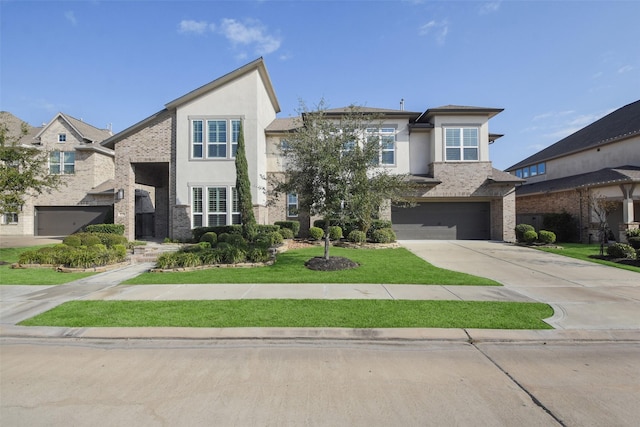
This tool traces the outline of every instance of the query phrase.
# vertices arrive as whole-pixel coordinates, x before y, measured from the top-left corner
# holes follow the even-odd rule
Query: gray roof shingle
[[[517,188],[516,195],[520,196],[569,190],[574,188],[587,187],[621,183],[640,183],[640,166],[627,166],[612,168],[605,168],[597,171],[529,184]]]
[[[640,134],[640,99],[619,109],[607,115],[550,146],[506,169],[510,171],[526,166],[564,156],[573,153]]]

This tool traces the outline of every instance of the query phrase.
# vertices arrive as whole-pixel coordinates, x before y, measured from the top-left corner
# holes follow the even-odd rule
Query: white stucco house
[[[277,118],[280,106],[263,59],[259,58],[168,103],[158,112],[104,141],[101,145],[115,152],[115,190],[121,197],[114,204],[115,222],[125,224],[127,238],[136,236],[135,209],[135,185],[145,185],[154,192],[155,210],[153,228],[155,237],[189,238],[193,227],[240,223],[235,192],[235,151],[239,122],[243,126],[255,214],[258,223],[267,224],[286,219],[308,220],[296,216],[296,195],[290,195],[281,204],[269,205],[265,190],[269,174],[282,172],[276,158],[282,140],[302,122],[289,118]],[[489,133],[489,120],[502,109],[450,105],[421,112],[381,109],[368,109],[382,117],[381,138],[381,165],[397,173],[408,174],[423,188],[415,208],[391,210],[390,215],[399,238],[468,239],[512,240],[515,223],[515,185],[523,180],[493,168],[490,159],[489,146],[499,135]],[[345,114],[345,108],[326,111],[331,115]]]

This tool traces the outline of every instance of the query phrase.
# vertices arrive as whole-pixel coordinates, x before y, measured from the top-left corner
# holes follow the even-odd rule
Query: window
[[[65,133],[61,133],[59,134],[58,135],[58,142],[62,143],[66,142],[66,135]]]
[[[212,158],[226,158],[227,154],[226,148],[227,144],[227,124],[225,120],[207,120],[207,126],[208,130],[207,135],[207,157]]]
[[[241,218],[239,204],[239,199],[237,190],[234,186],[232,189],[232,224],[241,224]]]
[[[297,217],[298,215],[298,197],[296,193],[289,193],[287,196],[287,217]]]
[[[2,214],[2,224],[18,224],[18,213],[14,212],[9,212]]]
[[[235,158],[237,150],[239,134],[240,134],[240,125],[241,121],[239,120],[232,120],[231,123],[231,157]]]
[[[240,217],[238,196],[235,187],[219,186],[203,187],[192,187],[191,193],[192,223],[192,227],[205,227],[226,225],[233,224],[240,224]],[[228,195],[232,195],[231,203],[229,203]]]
[[[227,225],[227,187],[210,187],[208,190],[208,219],[207,226],[212,226]]]
[[[230,120],[224,119],[195,119],[191,121],[191,143],[192,149],[191,158],[196,159],[225,159],[234,158],[236,154],[241,124],[241,119],[235,119]]]
[[[192,135],[192,154],[193,158],[203,158],[203,120],[194,120],[192,123],[193,132]]]
[[[532,177],[538,175],[544,175],[546,172],[546,163],[542,162],[535,165],[530,166],[515,170],[515,175],[520,178],[525,178]]]
[[[540,175],[542,175],[546,173],[546,163],[542,162],[544,163],[539,163],[537,166],[539,176]]]
[[[377,138],[380,146],[379,155],[378,160],[373,162],[376,164],[387,165],[387,166],[395,164],[395,134],[396,132],[394,128],[386,128],[374,129],[370,128],[366,130],[368,134],[367,140],[372,142],[373,138]]]
[[[56,151],[51,151],[49,158],[49,173],[53,175],[57,175],[61,174],[68,175],[75,173],[75,151],[68,152]]]
[[[203,189],[200,187],[194,187],[192,190],[192,205],[193,227],[203,227]]]
[[[477,161],[479,158],[479,133],[477,128],[445,128],[445,161]]]

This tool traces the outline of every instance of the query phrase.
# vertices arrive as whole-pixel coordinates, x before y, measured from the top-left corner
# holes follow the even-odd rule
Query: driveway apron
[[[552,305],[556,314],[546,322],[559,329],[640,329],[640,274],[625,270],[579,260],[502,242],[482,241],[407,241],[400,242],[403,246],[435,266],[452,270],[490,278],[499,282],[509,289],[529,298]]]

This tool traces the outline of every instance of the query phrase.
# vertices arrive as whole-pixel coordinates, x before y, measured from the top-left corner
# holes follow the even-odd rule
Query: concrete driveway
[[[510,289],[530,298],[553,305],[556,313],[548,322],[557,329],[640,329],[640,274],[629,271],[574,259],[501,242],[481,241],[400,241],[402,245],[435,266],[494,279]]]

